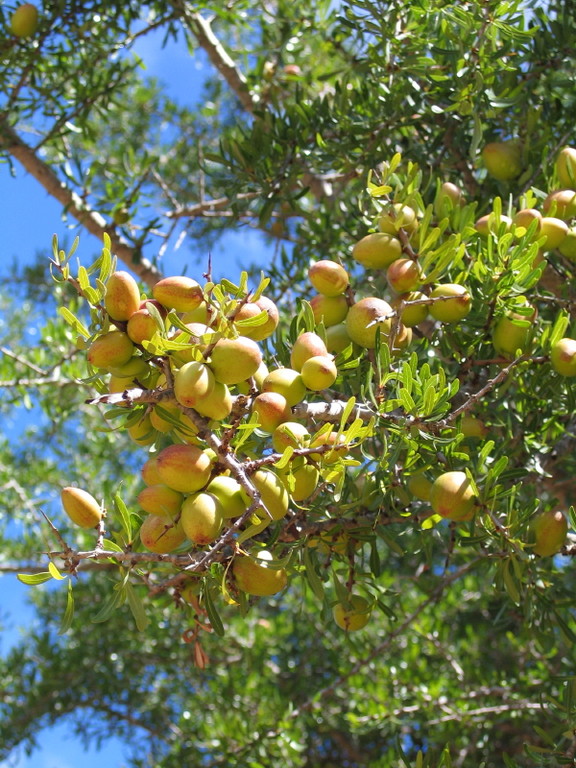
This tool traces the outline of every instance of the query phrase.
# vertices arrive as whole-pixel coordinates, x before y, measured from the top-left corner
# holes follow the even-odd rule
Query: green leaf
[[[215,606],[210,592],[210,588],[207,585],[203,592],[204,603],[211,626],[216,634],[221,637],[225,635],[224,627],[221,619]]]
[[[53,578],[52,574],[49,572],[43,572],[35,574],[17,574],[17,579],[24,584],[32,586],[40,584],[50,580]]]
[[[91,334],[81,321],[66,307],[59,307],[58,312],[64,319],[76,332],[81,335],[85,338],[89,338]]]
[[[320,602],[324,600],[324,589],[322,581],[317,572],[315,565],[315,559],[311,553],[309,546],[304,546],[302,550],[302,555],[303,561],[306,571],[306,578],[314,594]]]
[[[48,568],[51,575],[53,579],[60,581],[64,580],[68,577],[67,576],[63,576],[56,567],[52,561],[50,561],[48,565]]]
[[[58,634],[62,635],[66,633],[71,627],[74,615],[74,600],[73,593],[72,582],[70,579],[68,582],[67,597],[66,608],[61,623]]]
[[[112,593],[108,595],[99,611],[91,619],[93,623],[100,623],[108,620],[112,615],[126,600],[126,589],[125,585],[116,585],[113,590]]]
[[[148,626],[150,621],[145,612],[144,606],[139,596],[134,587],[130,582],[125,582],[125,589],[128,603],[136,624],[137,629],[141,632],[145,631]]]

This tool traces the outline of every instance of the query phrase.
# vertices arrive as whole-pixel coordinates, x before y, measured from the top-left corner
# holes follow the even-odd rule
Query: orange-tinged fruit
[[[396,293],[402,293],[410,291],[414,289],[423,282],[424,278],[420,265],[414,259],[402,258],[393,262],[388,268],[386,272],[386,278],[389,285]]]
[[[551,348],[550,355],[551,363],[554,370],[562,376],[571,377],[576,376],[576,340],[571,338],[565,337],[556,342]]]
[[[166,447],[157,455],[157,469],[163,483],[177,491],[184,493],[193,493],[201,489],[209,482],[212,465],[212,460],[208,453],[194,445],[184,444],[174,444]]]
[[[143,482],[148,486],[160,484],[162,481],[157,469],[157,456],[151,456],[143,465],[140,472]]]
[[[255,340],[243,336],[233,339],[221,339],[211,352],[209,364],[216,380],[227,385],[237,384],[244,381],[256,373],[262,361],[262,353]]]
[[[232,571],[237,587],[248,594],[258,596],[271,596],[281,591],[287,586],[288,580],[287,571],[283,568],[275,568],[268,565],[273,559],[272,554],[266,550],[262,550],[254,557],[242,555],[237,555],[234,559],[232,566]]]
[[[399,239],[389,234],[378,232],[369,234],[364,237],[354,245],[352,252],[353,259],[367,269],[386,269],[396,260],[402,256],[402,245]]]
[[[73,487],[64,487],[61,492],[61,500],[64,510],[72,521],[81,528],[89,529],[94,528],[99,524],[102,518],[103,514],[101,506],[91,494],[79,488]]]
[[[289,497],[284,484],[279,476],[271,470],[265,469],[260,469],[250,476],[250,480],[258,492],[260,493],[261,499],[273,520],[278,520],[283,518],[287,514],[289,506]],[[268,519],[268,516],[262,508],[258,508],[255,513],[262,519]]]
[[[254,302],[248,302],[242,306],[236,315],[234,321],[239,331],[242,335],[255,341],[260,341],[265,339],[272,335],[279,323],[279,312],[275,303],[267,297],[262,296]],[[257,325],[250,326],[243,325],[240,321],[260,315],[265,312],[265,321]]]
[[[538,210],[531,208],[533,209],[522,209],[517,212],[513,218],[513,222],[515,229],[515,235],[519,237],[523,236],[534,221],[537,221],[535,237],[537,238],[541,227],[542,214]]]
[[[271,433],[282,423],[288,421],[292,418],[292,413],[284,396],[276,392],[263,392],[255,397],[253,403],[253,412],[257,415],[259,426],[263,431]]]
[[[276,392],[284,396],[289,406],[293,407],[302,401],[306,395],[306,387],[302,379],[301,373],[291,368],[279,368],[271,371],[266,375],[261,384],[260,388],[262,392]]]
[[[191,278],[183,276],[173,276],[162,279],[153,286],[153,297],[161,304],[168,309],[174,309],[178,312],[184,312],[191,311],[200,306],[204,300],[202,289],[200,285]]]
[[[169,517],[164,517],[150,513],[144,520],[141,526],[139,534],[142,545],[149,551],[159,554],[167,554],[173,551],[186,541],[186,536],[179,521],[175,522]]]
[[[206,492],[202,492],[189,496],[182,505],[181,512],[181,521],[182,527],[188,539],[197,545],[202,546],[213,542],[220,533],[223,523],[223,516],[220,501],[214,496]]]
[[[542,204],[542,209],[545,214],[549,214],[563,220],[568,220],[573,218],[576,214],[576,192],[572,189],[563,189],[550,192]]]
[[[322,338],[317,334],[313,332],[306,332],[297,337],[293,345],[291,353],[291,367],[297,371],[300,372],[305,361],[311,357],[318,355],[328,355],[328,351]]]
[[[353,304],[348,313],[346,320],[346,327],[349,337],[360,346],[366,348],[375,348],[377,334],[386,339],[390,332],[394,312],[391,306],[384,300],[373,297],[367,297]]]
[[[165,517],[175,517],[179,512],[184,499],[182,494],[163,484],[157,484],[145,487],[138,495],[137,498],[138,503],[145,512]]]
[[[100,368],[106,370],[124,365],[131,359],[135,350],[134,345],[126,333],[119,331],[110,331],[100,336],[91,343],[87,353],[87,358],[90,364],[95,368]]]
[[[444,297],[430,305],[429,310],[432,317],[440,322],[449,323],[454,323],[459,321],[468,315],[471,309],[471,298],[469,292],[464,286],[457,284],[445,284],[437,286],[431,293],[429,298],[434,299]]]
[[[543,512],[537,514],[532,521],[530,527],[531,541],[534,545],[532,551],[542,557],[551,556],[557,554],[562,548],[566,542],[568,530],[568,524],[565,515],[559,510],[555,511],[551,510]]]
[[[338,373],[336,365],[330,357],[326,356],[315,356],[305,361],[302,367],[301,373],[303,382],[308,389],[312,391],[321,391],[332,386],[336,380]]]
[[[336,262],[329,260],[320,260],[311,265],[308,271],[308,276],[310,281],[313,286],[319,293],[329,297],[339,296],[345,292],[349,283],[349,275],[345,268]]]
[[[36,6],[30,3],[26,3],[18,7],[11,16],[10,23],[10,28],[13,35],[19,38],[23,38],[32,36],[37,31],[39,16]]]
[[[430,490],[430,503],[434,512],[445,518],[456,521],[470,520],[474,514],[477,501],[477,497],[471,482],[467,475],[461,471],[449,471],[436,478]]]
[[[183,365],[176,373],[174,377],[174,395],[177,401],[183,406],[195,408],[198,401],[208,396],[213,391],[215,384],[215,378],[211,369],[207,364],[197,361],[191,361]]]
[[[115,271],[109,278],[106,284],[106,290],[104,298],[104,302],[106,310],[111,318],[117,321],[127,321],[134,313],[140,309],[141,300],[138,285],[136,281],[131,274],[125,271]]]
[[[370,603],[364,597],[357,595],[349,595],[350,608],[342,603],[336,603],[333,607],[333,617],[335,622],[339,627],[347,632],[357,631],[365,627],[370,619],[371,611]]]
[[[559,153],[556,159],[556,169],[559,182],[562,187],[569,187],[573,188],[576,184],[576,149],[572,147],[564,147]]]

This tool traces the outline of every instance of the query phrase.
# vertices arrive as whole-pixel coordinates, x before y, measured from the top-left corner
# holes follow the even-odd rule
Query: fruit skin
[[[471,309],[471,298],[466,288],[458,284],[444,284],[436,287],[430,294],[430,298],[444,297],[448,296],[453,298],[441,301],[437,301],[430,305],[429,311],[433,318],[442,322],[449,323],[458,322],[468,315]]]
[[[398,203],[394,203],[389,210],[383,211],[379,218],[378,225],[380,232],[395,235],[401,228],[410,233],[415,231],[418,226],[418,222],[416,212],[411,207]]]
[[[141,307],[132,314],[128,320],[126,330],[127,334],[134,343],[139,344],[146,340],[151,340],[155,333],[159,330],[157,322],[146,307]],[[161,309],[165,312],[164,308]],[[152,303],[157,304],[157,302]]]
[[[297,337],[293,345],[291,353],[291,365],[294,370],[300,372],[305,361],[311,357],[318,355],[328,356],[328,351],[322,338],[314,332],[306,332]]]
[[[349,283],[349,275],[345,268],[336,262],[329,260],[322,260],[312,264],[308,271],[308,277],[312,285],[319,293],[329,297],[339,296],[345,292]]]
[[[520,209],[515,215],[513,219],[513,223],[515,227],[515,235],[518,237],[522,236],[535,219],[537,222],[535,237],[538,237],[541,227],[542,214],[537,209]]]
[[[61,501],[65,511],[71,520],[77,525],[82,528],[88,529],[95,528],[101,521],[103,514],[101,506],[91,494],[79,488],[73,487],[64,487],[61,492]]]
[[[311,496],[318,484],[320,477],[320,473],[313,465],[306,463],[301,456],[297,460],[292,462],[290,467],[280,473],[283,481],[293,501],[298,502],[303,501]],[[298,460],[304,461],[301,465],[295,466]]]
[[[326,327],[330,327],[338,324],[345,320],[349,306],[345,296],[343,295],[333,297],[329,297],[322,294],[318,294],[310,299],[310,303],[316,324],[323,322]]]
[[[281,423],[288,421],[292,418],[292,413],[284,396],[276,392],[264,392],[255,397],[253,403],[253,411],[257,416],[260,429],[271,434]]]
[[[273,520],[280,520],[287,514],[289,506],[289,498],[288,493],[282,481],[275,472],[265,469],[259,469],[250,478],[250,479],[257,491],[260,493],[261,499]],[[259,517],[263,519],[268,519],[268,514],[261,508],[255,511]]]
[[[562,376],[571,377],[576,376],[576,340],[571,338],[565,337],[556,342],[552,347],[550,353],[551,364],[554,370]]]
[[[100,368],[106,370],[124,365],[131,359],[135,349],[133,343],[130,339],[127,334],[121,331],[110,331],[100,336],[91,343],[87,353],[88,362],[95,368]]]
[[[209,364],[216,380],[227,385],[237,384],[254,375],[262,362],[262,352],[255,341],[242,335],[236,339],[220,339],[212,351]]]
[[[333,607],[333,617],[336,624],[342,629],[348,632],[359,630],[366,626],[370,618],[371,612],[370,604],[364,597],[357,595],[350,595],[349,600],[351,604],[350,609],[341,603],[336,603]]]
[[[353,259],[367,269],[386,269],[397,259],[401,257],[402,253],[402,244],[395,236],[381,232],[368,234],[354,245],[352,252]]]
[[[499,320],[495,326],[492,335],[492,342],[496,352],[505,357],[511,358],[519,348],[524,353],[531,345],[534,329],[534,320],[536,316],[536,310],[526,302],[525,306],[529,308],[526,314],[517,312],[510,312]]]
[[[430,490],[430,503],[434,512],[445,518],[456,521],[463,521],[470,520],[474,514],[477,498],[470,480],[463,471],[449,471],[436,478]]]
[[[162,279],[153,286],[153,297],[168,309],[174,309],[178,312],[184,312],[191,311],[200,306],[204,299],[201,287],[194,279],[183,276],[173,276]]]
[[[458,186],[450,182],[444,182],[440,187],[437,193],[434,203],[434,212],[439,219],[449,215],[452,209],[464,204],[464,199],[462,191]]]
[[[562,219],[554,217],[543,217],[541,221],[541,226],[539,236],[546,238],[541,248],[546,251],[553,250],[559,247],[566,237],[568,233],[568,225]]]
[[[522,152],[520,144],[515,140],[509,140],[501,142],[492,142],[485,145],[481,153],[483,161],[488,173],[494,178],[501,181],[508,181],[514,179],[520,175],[523,169],[522,160]]]
[[[229,416],[232,410],[233,404],[232,396],[227,385],[215,380],[213,391],[205,397],[198,400],[195,406],[195,410],[206,418],[217,421],[223,421]]]
[[[247,510],[250,505],[250,500],[240,484],[234,478],[224,475],[219,475],[213,479],[205,489],[206,492],[216,497],[220,503],[223,518],[226,519],[237,517],[243,514]]]
[[[424,501],[429,501],[432,486],[432,482],[425,476],[423,472],[419,472],[409,476],[407,483],[407,487],[410,493],[417,498]]]
[[[275,428],[272,437],[272,442],[274,450],[279,453],[283,453],[287,447],[300,448],[305,447],[309,441],[310,434],[307,428],[302,424],[298,422],[286,421]]]
[[[483,438],[487,436],[488,430],[484,423],[476,417],[470,414],[464,414],[460,423],[460,428],[465,437],[470,438]]]
[[[104,300],[106,310],[112,319],[118,321],[128,321],[133,314],[140,309],[141,302],[139,289],[136,281],[127,271],[116,271],[111,275],[106,284],[106,290]]]
[[[326,330],[326,346],[329,353],[333,354],[337,354],[341,352],[351,344],[351,340],[347,332],[345,322],[329,327]]]
[[[233,559],[232,571],[236,584],[240,590],[248,594],[258,596],[270,596],[281,591],[287,586],[288,580],[286,569],[268,567],[267,563],[273,560],[271,553],[266,550],[261,550],[254,558],[243,555],[238,555]]]
[[[572,261],[576,261],[576,229],[570,229],[558,248],[559,252],[564,256]]]
[[[401,313],[400,319],[403,325],[407,327],[413,327],[423,322],[427,318],[429,311],[429,305],[424,303],[405,306]],[[402,301],[410,302],[429,298],[424,294],[417,291],[410,292],[401,294],[394,299],[391,303],[392,307],[397,310]]]
[[[202,546],[213,542],[219,534],[223,524],[223,515],[219,500],[208,492],[202,492],[188,497],[181,506],[181,525],[186,535],[194,544]]]
[[[475,222],[475,229],[482,235],[487,235],[491,233],[498,234],[501,229],[503,224],[505,225],[504,230],[507,234],[513,228],[513,220],[509,217],[505,215],[496,216],[494,212],[481,217]]]
[[[205,364],[198,361],[192,361],[183,365],[176,373],[174,377],[174,395],[176,399],[182,406],[194,408],[200,400],[209,396],[215,388],[215,379],[212,370]]]
[[[186,536],[180,523],[176,523],[170,518],[152,514],[146,517],[141,526],[139,534],[142,545],[149,551],[160,554],[168,554],[185,542]]]
[[[180,511],[184,498],[182,494],[163,484],[155,484],[145,488],[137,495],[137,500],[142,509],[149,514],[155,514],[164,517],[174,518]]]
[[[386,274],[387,281],[390,287],[397,293],[402,293],[410,291],[414,289],[423,282],[423,276],[422,271],[419,265],[414,259],[403,258],[395,260],[388,268]]]
[[[38,25],[38,21],[39,17],[37,7],[30,3],[26,3],[18,7],[11,16],[10,27],[12,34],[19,38],[23,38],[31,36],[36,32]]]
[[[306,361],[302,367],[301,373],[303,382],[308,389],[312,391],[321,391],[332,386],[336,380],[338,373],[336,366],[330,357],[324,356],[314,356]]]
[[[301,373],[291,368],[280,368],[270,371],[263,381],[260,388],[262,392],[276,392],[284,396],[289,406],[293,407],[302,401],[306,395],[306,387],[302,379]]]
[[[542,204],[542,209],[545,214],[554,211],[553,215],[562,220],[568,220],[573,218],[576,214],[576,192],[572,189],[563,189],[550,192]]]
[[[257,326],[247,327],[238,327],[239,332],[244,336],[255,341],[260,341],[269,337],[275,330],[279,322],[279,312],[275,303],[266,297],[262,296],[255,302],[248,302],[243,305],[236,315],[234,321],[256,316],[266,311],[267,319],[261,324]]]
[[[539,513],[534,517],[531,523],[530,530],[531,540],[534,544],[531,551],[543,557],[555,555],[562,549],[566,542],[568,528],[568,524],[566,518],[562,512],[552,510]]]
[[[392,323],[393,309],[386,301],[372,296],[361,300],[352,305],[346,319],[346,330],[352,341],[365,348],[374,348],[376,344],[376,338],[378,331],[383,338],[389,335]],[[372,324],[377,318],[387,318],[382,323]]]
[[[128,427],[127,432],[132,440],[139,445],[150,445],[156,441],[157,433],[153,426],[149,415],[145,413],[134,423]]]
[[[576,185],[576,149],[571,147],[564,147],[559,153],[556,159],[556,169],[559,182],[562,187],[570,188]]]
[[[161,479],[157,469],[157,460],[156,456],[152,456],[145,462],[140,471],[143,482],[148,486],[161,484]]]
[[[182,444],[176,444],[165,447],[157,456],[157,469],[163,483],[173,489],[182,493],[193,493],[201,489],[209,482],[212,465],[212,461],[208,453],[194,445]]]

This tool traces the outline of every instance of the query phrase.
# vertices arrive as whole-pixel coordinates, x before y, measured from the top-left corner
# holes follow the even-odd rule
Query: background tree
[[[2,410],[7,418],[25,404],[38,410],[41,428],[0,446],[2,567],[7,572],[46,572],[46,554],[62,548],[40,509],[53,520],[63,541],[76,552],[94,550],[96,536],[68,523],[59,503],[60,488],[75,484],[106,502],[110,530],[119,529],[124,501],[137,531],[144,450],[107,419],[100,377],[90,375],[76,329],[56,313],[63,306],[96,336],[105,314],[91,311],[79,269],[93,263],[91,232],[105,243],[91,277],[110,270],[106,245],[151,296],[166,252],[179,246],[183,273],[241,281],[208,262],[210,247],[223,232],[249,226],[262,231],[273,254],[266,293],[283,311],[278,332],[263,345],[267,359],[287,365],[296,335],[311,328],[309,264],[328,257],[347,266],[356,296],[390,296],[384,271],[360,267],[351,252],[393,202],[414,206],[422,222],[415,239],[404,219],[398,233],[405,256],[419,252],[427,273],[426,297],[436,284],[464,283],[472,298],[471,311],[459,325],[425,321],[406,350],[392,358],[384,341],[371,353],[351,344],[335,357],[340,376],[328,395],[309,395],[307,403],[353,398],[374,417],[355,427],[341,425],[352,458],[323,473],[323,483],[310,502],[252,537],[252,545],[265,544],[291,573],[288,590],[260,600],[242,598],[227,571],[234,549],[232,539],[207,558],[200,592],[189,606],[181,597],[185,563],[175,557],[160,565],[136,543],[111,557],[52,558],[64,574],[73,562],[78,574],[58,587],[32,590],[40,622],[1,663],[0,755],[33,747],[39,726],[65,718],[89,742],[102,743],[112,729],[130,744],[132,765],[366,766],[478,764],[519,766],[573,764],[574,618],[571,533],[559,557],[534,555],[529,526],[535,512],[568,511],[573,501],[574,380],[556,372],[549,353],[561,336],[574,337],[574,260],[570,249],[548,249],[540,261],[536,227],[515,236],[502,217],[524,208],[542,208],[549,190],[564,185],[554,160],[573,135],[574,20],[569,4],[443,3],[262,3],[247,0],[218,9],[183,3],[124,3],[118,10],[96,3],[43,3],[36,30],[24,37],[9,33],[13,7],[3,6],[1,151],[15,174],[23,167],[58,201],[81,237],[67,281],[67,258],[56,248],[51,281],[46,258],[24,275],[18,268],[2,294]],[[201,105],[177,104],[143,75],[130,51],[137,39],[158,30],[205,54],[213,68]],[[429,481],[448,471],[468,472],[477,485],[478,509],[472,521],[431,521],[429,505],[410,492],[410,480],[424,472]],[[359,632],[344,632],[333,622],[332,610],[351,590],[369,601],[373,615]],[[512,140],[503,168],[480,156],[483,146]],[[245,448],[256,462],[267,455],[269,437],[253,431]],[[466,206],[439,199],[440,183],[453,182],[463,190]],[[192,269],[187,241],[201,246],[207,257]],[[248,256],[242,260],[254,291],[260,279]],[[535,333],[532,345],[510,334],[528,327]],[[75,614],[66,614],[67,586],[73,582]],[[476,219],[492,213],[486,236],[477,232]],[[499,343],[493,336],[502,320],[511,324]],[[145,393],[134,412],[146,410],[155,396]],[[465,429],[462,416],[474,413],[481,421]],[[42,340],[33,345],[29,328],[38,327]],[[113,612],[115,594],[127,600]]]

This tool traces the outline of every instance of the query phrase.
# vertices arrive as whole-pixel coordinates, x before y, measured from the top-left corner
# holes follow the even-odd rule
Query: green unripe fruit
[[[277,474],[270,470],[264,469],[259,469],[250,478],[250,479],[257,491],[260,493],[261,499],[273,520],[280,520],[287,514],[289,506],[289,497],[284,484]],[[264,520],[269,518],[264,510],[260,508],[255,513]]]
[[[306,387],[302,379],[301,373],[291,368],[279,368],[271,371],[267,374],[262,382],[261,387],[261,392],[275,392],[284,396],[289,406],[293,407],[302,401],[306,395]]]
[[[210,393],[204,397],[197,400],[195,407],[196,411],[206,418],[217,421],[223,421],[230,415],[233,405],[232,397],[229,389],[226,384],[222,384],[220,381],[215,381],[214,387]]]
[[[140,309],[140,292],[136,281],[127,271],[116,271],[109,278],[106,284],[106,290],[104,298],[104,302],[106,310],[112,319],[118,321],[127,321],[134,313]]]
[[[139,504],[143,510],[150,514],[155,514],[160,516],[173,518],[179,513],[184,498],[182,494],[163,484],[149,486],[143,489],[138,495],[137,499]]]
[[[272,437],[272,442],[274,450],[278,453],[283,453],[287,447],[300,448],[305,447],[309,440],[310,434],[306,427],[302,424],[298,422],[286,421],[275,428]]]
[[[322,260],[314,263],[309,269],[308,276],[310,281],[313,286],[319,293],[329,297],[339,296],[345,292],[349,283],[349,275],[345,268],[336,262],[329,260]]]
[[[537,223],[536,228],[535,238],[538,237],[541,227],[542,214],[535,209],[522,209],[516,213],[513,219],[513,223],[515,230],[515,237],[522,237],[535,219]]]
[[[344,295],[334,297],[330,297],[320,294],[310,298],[310,303],[316,324],[323,322],[326,327],[336,325],[344,320],[347,314],[349,305]]]
[[[433,318],[441,322],[450,323],[458,322],[468,315],[471,309],[471,298],[466,288],[458,284],[444,284],[436,287],[430,294],[430,298],[435,299],[441,297],[450,297],[450,298],[437,301],[430,305],[429,311]]]
[[[521,173],[523,168],[521,147],[515,139],[502,142],[493,142],[486,144],[481,153],[483,161],[489,175],[498,180],[505,181],[509,181],[518,177]]]
[[[315,356],[306,360],[302,368],[301,373],[303,382],[308,389],[312,391],[321,391],[332,386],[336,380],[338,373],[336,366],[331,358],[327,356]]]
[[[139,445],[150,445],[154,443],[158,435],[152,424],[149,414],[144,414],[139,420],[129,426],[127,432],[132,440]]]
[[[427,318],[429,311],[429,305],[427,303],[407,305],[401,310],[400,319],[403,325],[411,328],[423,322]],[[423,293],[416,291],[405,293],[398,296],[391,302],[391,306],[397,311],[403,301],[410,302],[421,300],[427,300],[428,297]]]
[[[214,390],[215,384],[215,379],[212,370],[204,363],[193,361],[183,365],[176,373],[174,377],[174,395],[177,401],[183,406],[195,408],[197,403],[202,399],[207,397]]]
[[[220,533],[223,523],[223,515],[219,500],[208,492],[202,492],[188,497],[181,506],[181,521],[182,527],[188,539],[197,545],[201,546],[212,543]]]
[[[336,603],[333,607],[333,617],[335,622],[339,627],[347,632],[356,631],[361,629],[366,626],[370,618],[371,612],[371,608],[369,603],[364,597],[357,595],[351,595],[349,599],[351,607],[346,607],[346,605],[341,603]]]
[[[186,541],[186,536],[179,521],[177,524],[171,518],[150,514],[142,523],[139,534],[142,545],[149,551],[159,554],[167,554],[173,551]]]
[[[486,437],[488,430],[482,421],[473,415],[465,414],[462,418],[460,424],[460,428],[465,437],[470,438],[482,438]]]
[[[305,361],[314,356],[321,355],[328,356],[328,351],[322,338],[313,332],[305,332],[296,339],[293,345],[291,353],[291,367],[297,371],[300,372]]]
[[[559,153],[556,160],[556,170],[559,182],[562,187],[573,188],[576,184],[576,149],[571,147],[565,147]]]
[[[264,392],[255,397],[253,403],[253,410],[257,417],[260,429],[271,434],[281,423],[288,421],[292,418],[292,413],[284,396],[276,392]]]
[[[138,378],[141,380],[150,373],[150,367],[144,358],[139,355],[133,355],[125,364],[109,368],[110,373],[115,377],[132,380]],[[128,386],[129,382],[124,381],[124,389]]]
[[[410,233],[414,232],[418,226],[416,212],[410,207],[399,203],[395,203],[382,213],[379,218],[378,225],[380,232],[394,235],[403,229]]]
[[[64,487],[61,492],[61,500],[64,510],[72,521],[81,528],[89,529],[94,528],[99,524],[102,518],[103,514],[101,506],[92,495],[81,489],[74,487]]]
[[[424,501],[429,501],[432,486],[432,482],[421,472],[412,475],[408,478],[407,487],[410,493],[417,498]]]
[[[534,545],[531,550],[536,554],[542,557],[551,556],[557,554],[562,548],[566,542],[568,530],[568,524],[564,514],[560,511],[546,511],[536,515],[531,524],[530,529],[530,538]]]
[[[568,220],[572,218],[576,215],[576,192],[572,189],[555,190],[547,195],[542,205],[543,212],[546,214],[550,213],[553,216],[557,217],[562,220]]]
[[[174,309],[178,312],[184,312],[191,311],[200,306],[204,299],[202,290],[199,284],[193,279],[183,276],[173,276],[162,279],[153,286],[153,297],[161,304],[168,309]]]
[[[481,217],[475,222],[475,227],[479,234],[486,236],[491,233],[495,234],[499,233],[503,225],[506,233],[510,232],[513,227],[513,222],[511,218],[505,215],[496,216],[494,212]]]
[[[469,520],[473,517],[477,501],[476,495],[470,480],[464,472],[458,471],[451,471],[442,474],[434,481],[430,490],[430,503],[434,512],[445,518],[456,521],[464,521]]]
[[[369,234],[356,243],[353,249],[352,254],[353,259],[367,269],[385,269],[391,265],[395,260],[401,257],[402,253],[402,244],[397,238],[385,233],[380,232]]]
[[[119,331],[110,331],[100,336],[91,343],[87,353],[87,358],[89,362],[93,367],[108,370],[122,366],[130,360],[135,350],[134,345],[126,333]]]
[[[564,239],[558,247],[559,252],[564,256],[572,261],[576,261],[576,229],[570,229]]]
[[[346,329],[346,323],[345,322],[329,327],[326,330],[326,346],[329,353],[333,354],[337,354],[341,352],[351,344],[351,340]]]
[[[505,357],[512,358],[517,350],[524,352],[531,346],[534,329],[534,320],[536,316],[536,310],[529,305],[524,298],[525,305],[527,309],[526,313],[510,312],[499,320],[495,326],[492,336],[492,342],[496,352]]]
[[[287,471],[282,471],[282,477],[293,501],[298,502],[303,501],[311,496],[317,487],[320,476],[319,471],[311,464],[304,463],[303,465],[293,468],[291,473]]]
[[[576,376],[576,340],[568,337],[558,340],[552,347],[550,353],[550,358],[553,369],[562,376],[571,377]]]
[[[346,319],[346,330],[352,341],[364,348],[375,348],[377,334],[384,338],[388,337],[392,323],[393,309],[387,302],[378,298],[370,297],[361,300],[354,304],[350,309]]]
[[[211,494],[219,500],[223,518],[226,519],[238,517],[244,513],[250,505],[249,498],[238,481],[231,477],[226,475],[219,475],[213,479],[205,489],[207,493]]]
[[[286,569],[269,567],[268,563],[272,561],[273,557],[269,551],[262,550],[253,558],[248,556],[238,555],[233,559],[232,572],[238,588],[248,594],[258,596],[269,596],[281,592],[287,585],[288,581]]]
[[[33,4],[27,3],[18,7],[11,16],[10,23],[10,28],[13,35],[19,38],[31,37],[37,30],[39,17],[37,8]]]
[[[193,493],[203,488],[209,482],[212,465],[212,460],[210,456],[195,445],[183,444],[176,444],[165,447],[157,456],[157,469],[163,483],[173,489],[182,493]]]
[[[568,225],[561,219],[554,217],[543,217],[541,221],[541,226],[539,234],[539,238],[544,237],[546,238],[541,248],[546,251],[554,250],[559,247],[566,237],[568,232]]]
[[[236,339],[220,339],[212,351],[210,358],[210,366],[216,380],[227,385],[239,384],[255,374],[262,362],[262,354],[258,345],[255,341],[246,337],[241,336]]]
[[[462,190],[457,186],[450,182],[444,182],[439,189],[434,202],[434,212],[439,219],[449,215],[453,209],[464,204],[464,200]]]

